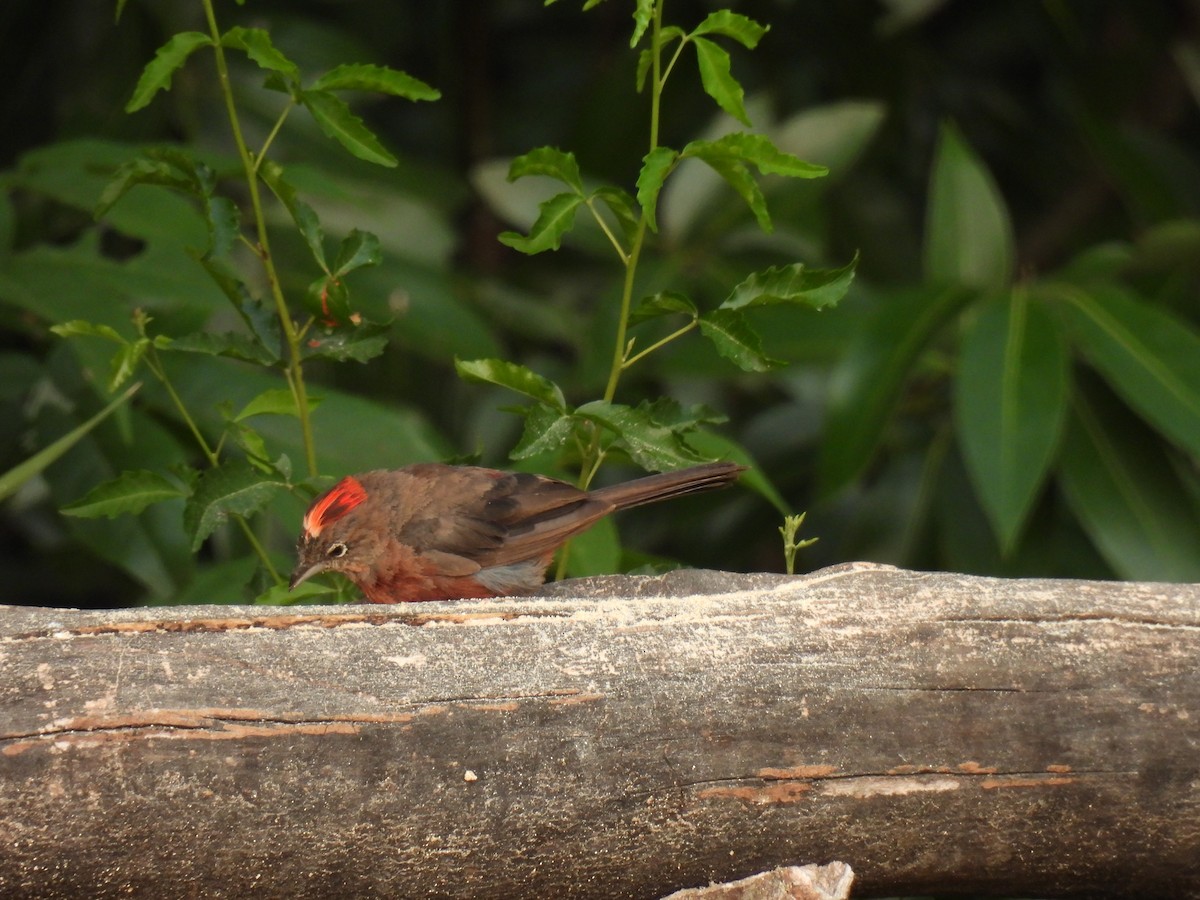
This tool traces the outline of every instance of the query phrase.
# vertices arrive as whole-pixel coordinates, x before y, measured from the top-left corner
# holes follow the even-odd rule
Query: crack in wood
[[[1174,622],[1135,616],[1125,616],[1096,611],[1067,614],[1036,616],[960,616],[938,617],[935,621],[943,623],[1038,625],[1081,623],[1103,623],[1167,629],[1200,630],[1200,623],[1184,622]]]

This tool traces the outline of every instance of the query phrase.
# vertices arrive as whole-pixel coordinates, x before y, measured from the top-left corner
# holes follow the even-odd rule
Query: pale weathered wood
[[[843,860],[855,869],[855,895],[972,892],[1027,896],[1200,897],[1200,586],[982,579],[857,564],[795,578],[694,573],[561,584],[540,598],[366,607],[288,609],[201,607],[94,612],[0,607],[0,896],[653,897],[788,865]]]

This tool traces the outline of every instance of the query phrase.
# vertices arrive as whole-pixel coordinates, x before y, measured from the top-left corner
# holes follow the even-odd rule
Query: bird
[[[371,471],[344,477],[312,502],[305,513],[297,543],[297,564],[288,584],[291,590],[321,572],[337,572],[351,580],[370,603],[486,598],[530,593],[544,582],[547,569],[560,546],[612,512],[678,496],[721,488],[735,481],[746,467],[730,462],[715,462],[642,477],[588,492],[559,479],[537,474],[440,463],[419,463],[396,469]]]

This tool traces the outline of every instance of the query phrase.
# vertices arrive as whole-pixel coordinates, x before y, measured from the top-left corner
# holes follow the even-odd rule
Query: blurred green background
[[[766,184],[776,232],[763,236],[742,202],[707,171],[683,167],[666,189],[641,294],[676,286],[713,305],[750,271],[796,261],[833,268],[861,255],[852,294],[834,311],[763,310],[767,352],[789,364],[766,374],[743,374],[694,337],[631,371],[618,398],[631,403],[662,395],[709,405],[730,418],[719,430],[750,453],[820,542],[800,554],[803,570],[858,559],[975,573],[1200,581],[1200,304],[1200,7],[1193,2],[906,0],[744,0],[735,9],[772,27],[755,52],[730,48],[755,126],[791,153],[831,167],[823,181]],[[610,0],[585,13],[571,0],[546,8],[531,0],[284,1],[218,5],[222,26],[258,26],[313,76],[341,62],[376,62],[408,71],[443,92],[436,104],[381,100],[355,105],[402,164],[385,170],[351,158],[294,114],[272,148],[335,238],[358,226],[382,238],[384,264],[355,276],[355,300],[371,317],[393,319],[389,351],[369,363],[312,366],[321,467],[328,474],[473,454],[500,466],[521,432],[510,395],[457,380],[453,358],[506,357],[555,378],[579,403],[603,391],[620,278],[597,231],[580,227],[557,253],[524,258],[497,242],[497,233],[532,223],[540,187],[504,179],[509,158],[544,144],[575,152],[585,173],[631,189],[646,145],[646,100],[633,90],[637,55],[629,49],[631,2]],[[224,299],[184,251],[203,242],[203,221],[180,197],[138,187],[99,225],[90,213],[113,168],[150,143],[179,142],[219,160],[232,153],[210,59],[198,54],[146,111],[122,112],[143,66],[174,32],[204,28],[198,2],[130,0],[116,25],[111,4],[20,0],[0,6],[0,187],[0,472],[11,468],[103,407],[106,348],[56,338],[48,326],[79,317],[127,329],[132,309],[147,309],[165,334],[235,325]],[[115,521],[65,518],[56,510],[123,469],[161,468],[196,456],[183,427],[153,383],[136,400],[0,506],[0,602],[82,606],[245,600],[254,568],[232,529],[219,531],[194,558],[172,502]],[[756,493],[738,490],[637,511],[619,520],[624,556],[600,553],[593,564],[631,569],[664,557],[719,569],[780,571],[779,513]],[[242,403],[277,382],[228,359],[171,358],[172,376],[205,427],[219,428],[218,402]],[[662,141],[673,146],[730,129],[693,77],[676,79],[665,101]],[[282,97],[259,90],[262,73],[242,58],[233,71],[252,143],[265,137]],[[303,500],[286,497],[255,527],[286,570]],[[297,297],[315,276],[299,238],[275,209],[276,256]],[[690,28],[720,4],[669,0],[668,18]],[[299,456],[294,423],[284,418],[263,427],[278,449]]]

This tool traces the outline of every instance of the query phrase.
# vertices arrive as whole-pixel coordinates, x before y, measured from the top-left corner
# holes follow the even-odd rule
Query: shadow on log
[[[404,605],[307,608],[185,607],[96,612],[0,607],[0,896],[13,897],[137,896],[654,897],[786,866],[842,860],[854,868],[856,897],[941,892],[1054,897],[1200,897],[1200,586],[987,579],[851,564],[801,577],[684,572],[653,578],[616,577],[561,584],[534,598]]]

